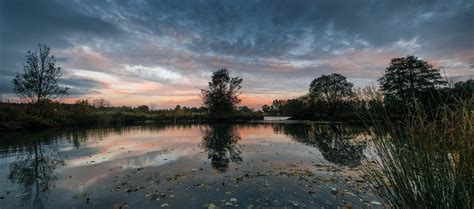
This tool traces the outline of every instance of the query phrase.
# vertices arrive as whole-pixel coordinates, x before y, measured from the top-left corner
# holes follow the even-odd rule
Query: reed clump
[[[406,119],[400,122],[392,122],[388,120],[384,123],[375,123],[375,137],[372,144],[373,148],[366,162],[363,167],[365,180],[370,183],[373,190],[389,204],[396,208],[416,208],[420,209],[427,208],[463,208],[470,209],[474,207],[474,99],[459,101],[455,108],[446,106],[428,114],[423,108],[419,107],[409,113]]]

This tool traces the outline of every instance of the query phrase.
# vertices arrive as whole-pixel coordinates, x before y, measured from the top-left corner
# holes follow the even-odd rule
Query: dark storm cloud
[[[124,17],[129,24],[142,26],[142,32],[162,36],[176,36],[191,39],[186,45],[189,50],[201,53],[211,53],[234,56],[267,57],[279,57],[288,55],[288,51],[297,46],[299,41],[307,35],[314,41],[306,44],[313,50],[324,48],[335,50],[348,47],[354,47],[358,48],[366,46],[360,42],[376,47],[389,45],[399,40],[409,40],[418,36],[421,42],[438,45],[437,39],[443,40],[439,45],[472,47],[473,28],[471,21],[473,17],[472,4],[468,1],[371,1],[273,1],[141,1],[135,4],[128,2],[120,1],[112,5],[103,5],[89,6],[94,13],[110,10],[110,15],[121,22]],[[465,45],[470,42],[471,46]]]
[[[103,87],[105,85],[97,81],[91,79],[81,78],[64,78],[61,80],[61,84],[71,86],[80,88],[95,89],[99,89]]]
[[[72,96],[78,96],[88,94],[92,94],[99,93],[99,90],[106,86],[102,83],[95,80],[84,78],[70,77],[68,78],[63,78],[60,83],[60,85],[67,86],[70,88],[68,92]]]
[[[2,47],[0,51],[0,60],[2,64],[0,68],[3,74],[11,75],[21,67],[26,51],[35,49],[38,43],[45,43],[54,49],[69,47],[74,43],[70,42],[75,38],[79,39],[84,38],[112,38],[121,34],[121,29],[117,26],[107,22],[96,16],[92,16],[85,14],[71,1],[56,1],[36,0],[32,1],[24,0],[18,0],[10,1],[0,1],[0,40]]]

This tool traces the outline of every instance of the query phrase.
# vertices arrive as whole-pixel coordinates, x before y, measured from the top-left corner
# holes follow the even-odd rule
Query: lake
[[[382,207],[377,197],[370,192],[366,183],[359,177],[361,161],[368,151],[367,139],[371,137],[370,131],[363,127],[335,124],[276,122],[241,124],[160,124],[102,128],[82,128],[1,134],[0,141],[0,208],[208,208],[295,208]]]

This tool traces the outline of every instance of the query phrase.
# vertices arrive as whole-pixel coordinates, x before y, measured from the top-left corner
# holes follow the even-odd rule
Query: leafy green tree
[[[412,105],[425,93],[429,90],[431,90],[440,85],[444,85],[447,81],[442,80],[439,69],[435,68],[429,63],[414,56],[410,55],[410,56],[392,59],[390,65],[386,68],[385,73],[379,80],[383,92],[385,97],[386,101],[395,104],[399,104],[405,107],[410,104]]]
[[[203,100],[203,103],[209,110],[210,115],[216,117],[224,117],[235,112],[237,106],[241,100],[237,97],[240,95],[242,86],[241,87],[242,79],[238,77],[230,77],[228,69],[219,69],[212,74],[211,80],[208,84],[208,89],[201,89],[201,96]]]
[[[335,73],[328,75],[323,75],[313,80],[310,85],[309,93],[310,97],[314,100],[321,100],[327,102],[331,109],[337,109],[342,100],[343,100],[354,95],[354,92],[352,91],[353,85],[352,83],[347,81],[345,76]]]
[[[26,57],[26,63],[24,67],[23,73],[17,75],[12,81],[14,85],[14,91],[22,98],[31,103],[38,103],[52,99],[68,95],[68,87],[61,87],[58,83],[62,76],[61,68],[56,66],[54,55],[50,55],[50,48],[44,44],[39,44],[38,48],[39,52],[32,52],[28,51]]]

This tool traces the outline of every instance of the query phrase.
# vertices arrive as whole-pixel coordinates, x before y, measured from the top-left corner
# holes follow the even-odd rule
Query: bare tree
[[[50,55],[50,48],[44,44],[39,44],[38,46],[39,52],[32,52],[28,51],[26,57],[26,63],[24,67],[23,73],[17,75],[12,81],[14,85],[14,91],[23,99],[24,99],[30,103],[40,103],[40,102],[68,95],[67,91],[69,88],[65,87],[61,87],[58,83],[62,76],[61,68],[56,66],[54,55]]]
[[[158,104],[154,102],[151,102],[148,106],[150,111],[154,111],[158,110]]]
[[[92,100],[92,105],[96,108],[101,108],[110,107],[111,105],[110,101],[106,100],[108,99],[103,98],[100,98]]]

